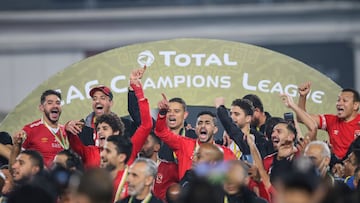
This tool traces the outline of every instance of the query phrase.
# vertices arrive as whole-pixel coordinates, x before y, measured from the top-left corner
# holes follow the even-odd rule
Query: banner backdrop
[[[146,64],[148,68],[142,80],[146,95],[149,99],[151,108],[156,108],[158,101],[162,98],[160,93],[165,93],[168,98],[177,97],[183,97],[189,106],[198,106],[213,107],[215,97],[222,96],[226,98],[226,106],[229,107],[232,101],[249,93],[258,95],[263,101],[265,110],[270,112],[274,116],[282,117],[283,113],[289,111],[282,103],[279,97],[279,93],[285,93],[297,98],[297,85],[307,81],[312,81],[312,91],[308,98],[307,107],[308,112],[317,113],[335,113],[335,104],[340,87],[328,78],[322,74],[303,63],[285,55],[253,45],[228,41],[208,39],[176,39],[136,44],[107,51],[85,59],[68,67],[47,80],[27,96],[7,117],[1,124],[0,130],[12,133],[20,129],[25,125],[41,117],[41,113],[38,108],[41,93],[48,89],[56,89],[62,93],[63,101],[63,110],[60,121],[64,123],[69,120],[83,118],[91,112],[91,100],[88,93],[91,88],[99,83],[110,87],[114,95],[114,105],[112,110],[120,115],[127,115],[127,100],[128,80],[131,70],[142,66]],[[189,121],[193,126],[195,121]]]

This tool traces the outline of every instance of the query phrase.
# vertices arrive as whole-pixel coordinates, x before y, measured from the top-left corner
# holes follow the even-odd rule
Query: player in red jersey
[[[43,156],[45,165],[46,167],[50,167],[53,159],[57,153],[65,149],[69,149],[69,143],[68,139],[66,135],[64,126],[58,123],[62,111],[61,104],[61,94],[54,90],[47,90],[41,94],[39,109],[43,113],[42,118],[24,126],[22,130],[15,133],[15,139],[20,140],[20,143],[15,144],[12,151],[11,159],[14,160],[18,153],[20,153],[20,145],[22,144],[22,149],[34,150],[38,151]]]
[[[126,181],[128,173],[128,165],[131,165],[140,151],[145,142],[147,137],[152,129],[152,121],[149,108],[148,100],[144,97],[140,80],[142,76],[143,72],[141,69],[138,69],[133,71],[130,77],[130,84],[134,90],[139,102],[139,107],[141,110],[142,122],[141,124],[132,137],[131,140],[126,136],[112,136],[108,137],[104,144],[104,148],[101,152],[100,156],[102,161],[102,167],[103,167],[109,170],[114,180],[114,193],[113,197],[114,201],[117,201],[125,198],[128,194],[128,184]],[[147,104],[142,106],[141,103]]]
[[[161,145],[161,141],[152,131],[148,137],[140,153],[138,154],[142,157],[149,158],[153,160],[157,165],[158,169],[153,190],[155,196],[161,199],[165,200],[166,190],[167,192],[168,187],[174,183],[175,183],[179,182],[178,171],[178,167],[176,163],[167,161],[159,158],[158,153],[160,149]]]
[[[200,144],[205,143],[214,143],[214,136],[218,130],[216,123],[216,116],[212,112],[206,111],[200,112],[197,117],[195,132],[199,138],[197,140],[185,137],[177,136],[175,133],[171,132],[166,123],[166,114],[169,108],[167,99],[163,93],[163,99],[159,102],[158,106],[160,110],[158,116],[157,122],[156,123],[155,134],[174,151],[178,159],[179,175],[179,180],[183,177],[186,171],[191,168],[192,163],[192,159],[195,151],[199,148]],[[226,147],[218,145],[224,152],[224,160],[236,159],[236,158],[232,151]]]
[[[83,159],[85,168],[95,167],[99,167],[101,162],[100,155],[100,150],[104,145],[104,141],[108,136],[113,135],[124,135],[124,128],[121,120],[113,113],[104,114],[99,117],[96,122],[96,127],[99,138],[99,146],[85,146],[76,134],[74,134],[72,129],[79,127],[76,127],[84,124],[80,121],[69,121],[66,125],[67,132],[69,133],[69,138],[70,144],[72,149],[80,155]],[[141,108],[140,114],[142,122],[134,134],[131,138],[131,142],[133,143],[133,150],[134,152],[130,161],[135,159],[137,154],[141,149],[146,140],[146,138],[151,131],[152,123],[150,113],[148,100],[144,97],[144,93],[141,84],[140,79],[144,72],[141,67],[140,69],[133,70],[130,76],[130,86],[134,89],[137,99],[140,110]]]
[[[325,130],[328,132],[330,144],[332,145],[332,149],[337,158],[341,159],[345,157],[350,145],[360,133],[360,116],[358,113],[360,102],[360,98],[359,94],[356,90],[352,89],[343,89],[339,94],[336,104],[336,108],[337,112],[336,115],[330,114],[325,114],[311,115],[313,119],[317,124],[319,129]],[[306,98],[310,90],[311,84],[308,82],[299,87],[299,93],[300,95],[298,105],[305,111]],[[299,121],[303,121],[300,118]],[[312,139],[313,141],[316,137]]]
[[[101,162],[100,157],[100,152],[104,145],[105,141],[109,136],[114,135],[123,135],[124,129],[123,124],[119,118],[115,113],[111,112],[112,113],[101,115],[97,120],[95,125],[97,133],[99,136],[99,146],[90,145],[86,146],[82,143],[79,137],[67,131],[71,149],[75,151],[76,153],[80,155],[83,161],[85,168],[99,167]]]

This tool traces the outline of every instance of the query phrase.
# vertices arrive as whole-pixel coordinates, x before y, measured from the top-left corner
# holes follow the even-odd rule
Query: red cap
[[[110,88],[107,87],[103,85],[98,85],[100,86],[96,86],[91,89],[89,93],[92,98],[93,96],[96,91],[100,91],[102,92],[110,98],[111,101],[113,99],[113,95],[110,89]]]

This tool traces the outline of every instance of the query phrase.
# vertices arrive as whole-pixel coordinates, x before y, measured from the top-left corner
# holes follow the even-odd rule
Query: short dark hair
[[[91,203],[105,203],[112,202],[113,188],[112,180],[110,174],[105,170],[101,168],[94,168],[87,170],[80,178],[79,184],[77,188],[77,192],[85,195],[89,198]],[[118,136],[116,137],[120,137],[122,136]]]
[[[34,166],[38,166],[39,168],[39,172],[42,172],[44,169],[44,161],[42,156],[38,151],[32,150],[23,150],[25,151],[21,151],[20,154],[25,154],[29,156],[31,161]]]
[[[247,115],[248,115],[252,116],[254,111],[254,107],[251,101],[247,99],[236,99],[232,102],[231,106],[237,106],[241,108],[245,113]]]
[[[106,123],[111,127],[114,132],[117,131],[119,131],[119,135],[123,135],[125,130],[124,124],[119,117],[119,116],[112,112],[109,114],[104,114],[100,116],[96,119],[95,126],[95,131],[97,127],[100,123]]]
[[[214,112],[208,111],[202,111],[197,114],[197,118],[198,118],[203,115],[208,115],[212,117],[213,119],[213,123],[214,121],[215,126],[217,126],[217,119],[216,114],[212,113]]]
[[[152,130],[149,135],[149,136],[153,137],[152,138],[155,142],[155,143],[160,145],[161,147],[162,143],[161,139],[157,136],[156,135]]]
[[[297,137],[297,131],[295,125],[291,122],[289,122],[284,120],[279,122],[276,124],[281,124],[279,123],[285,124],[287,129],[295,135],[295,140]]]
[[[127,163],[130,157],[132,152],[132,148],[133,146],[131,140],[126,136],[110,135],[107,139],[108,142],[112,142],[116,147],[117,153],[120,154],[122,154],[121,153],[126,155],[125,163]]]
[[[272,181],[277,180],[281,182],[286,190],[300,190],[308,193],[309,194],[313,194],[316,190],[321,184],[321,178],[318,174],[317,168],[315,167],[310,158],[306,157],[301,157],[294,160],[288,167],[283,169],[287,169],[287,173],[280,173],[282,172],[272,175]]]
[[[251,101],[253,105],[254,108],[258,108],[261,112],[264,112],[264,110],[262,102],[258,96],[254,94],[247,94],[249,95],[245,95],[243,98],[243,99],[247,99]]]
[[[66,164],[66,168],[69,169],[73,168],[73,167],[77,170],[82,172],[84,169],[83,163],[81,157],[75,152],[69,149],[65,149],[56,154],[61,155],[65,155],[67,157]]]
[[[53,90],[47,90],[43,92],[40,99],[40,104],[43,104],[44,103],[47,96],[52,95],[56,95],[61,101],[62,97],[61,99],[61,93],[57,91]]]
[[[15,203],[24,202],[31,203],[46,202],[53,203],[57,202],[57,197],[54,193],[55,188],[49,180],[48,181],[47,179],[45,184],[43,179],[40,180],[36,179],[36,181],[43,181],[40,183],[44,186],[40,186],[40,184],[33,184],[33,183],[21,185],[10,193],[8,197],[6,202],[11,203]]]
[[[353,101],[356,102],[360,102],[360,97],[359,92],[354,89],[350,88],[345,88],[344,90],[343,88],[341,92],[349,92],[353,93]]]
[[[182,105],[184,111],[187,111],[187,107],[186,103],[182,98],[176,97],[171,99],[170,98],[169,103],[170,103],[174,102],[179,103]]]
[[[264,134],[270,141],[271,139],[271,135],[273,131],[273,129],[277,124],[281,122],[285,122],[286,121],[282,118],[278,117],[272,117],[267,120],[266,119],[265,125],[265,129]]]

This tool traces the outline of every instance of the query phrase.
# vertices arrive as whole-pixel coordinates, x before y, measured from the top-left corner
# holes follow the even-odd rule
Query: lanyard
[[[52,133],[55,138],[56,141],[60,144],[63,149],[69,149],[69,142],[67,136],[63,135],[61,127],[59,127],[59,129],[60,135],[58,136],[52,129],[43,119],[42,117],[42,122],[48,130]]]
[[[117,189],[114,202],[118,201],[119,199],[120,201],[122,191],[124,187],[127,177],[128,173],[128,166],[125,166],[125,169],[122,175],[122,177]]]
[[[226,195],[224,195],[224,203],[228,203],[228,199]]]
[[[152,194],[150,192],[145,198],[145,199],[140,202],[142,203],[146,203],[150,202],[151,198],[152,198]],[[133,196],[131,196],[128,203],[132,203],[133,199]]]
[[[230,146],[231,151],[232,150],[235,155],[237,159],[240,159],[241,155],[242,157],[242,152],[241,151],[238,147],[233,141],[231,145]]]

